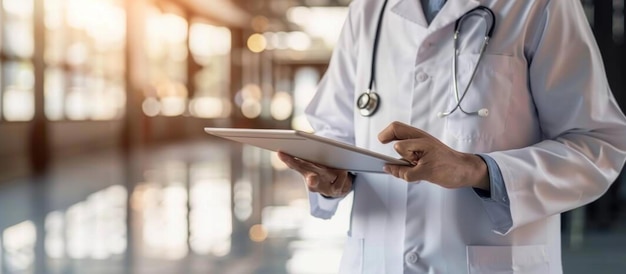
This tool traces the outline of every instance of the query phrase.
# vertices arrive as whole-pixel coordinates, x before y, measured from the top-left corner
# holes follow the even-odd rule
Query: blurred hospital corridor
[[[0,274],[118,274],[337,274],[349,222],[352,196],[346,198],[331,221],[311,217],[306,188],[300,175],[283,164],[275,153],[212,137],[203,132],[204,127],[266,128],[312,130],[303,113],[326,69],[352,0],[0,0]],[[562,215],[563,268],[565,274],[626,274],[626,175],[625,171],[600,200]],[[624,38],[624,0],[582,0],[601,51],[612,90],[623,111],[626,107],[626,44]]]

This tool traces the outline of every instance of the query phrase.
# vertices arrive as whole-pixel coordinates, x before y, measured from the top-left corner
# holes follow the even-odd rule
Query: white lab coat
[[[377,61],[376,90],[381,97],[380,110],[371,118],[361,117],[355,107],[356,97],[366,90],[370,75],[371,57],[376,24],[383,0],[354,0],[350,6],[349,14],[327,72],[307,111],[311,123],[318,134],[390,155],[396,155],[391,145],[379,144],[377,134],[392,121],[400,121],[425,130],[456,150],[471,153],[486,153],[496,161],[502,172],[509,199],[512,225],[492,222],[484,203],[472,189],[449,190],[430,183],[410,184],[386,175],[358,174],[354,186],[354,200],[350,228],[339,273],[452,273],[561,273],[560,213],[589,203],[603,194],[622,168],[626,155],[626,121],[609,90],[601,58],[579,1],[563,0],[449,0],[429,27],[426,23],[419,0],[390,0],[384,18]],[[438,113],[452,109],[456,102],[451,89],[452,35],[455,20],[480,4],[491,8],[497,16],[496,30],[463,105],[469,112],[488,107],[490,115],[485,118],[464,115],[459,110],[449,117],[439,118]],[[483,26],[478,19],[469,19],[463,29],[459,67],[460,90],[464,89],[477,58],[477,52],[483,36]],[[310,192],[311,211],[314,216],[329,219],[334,213],[340,200],[328,200]]]

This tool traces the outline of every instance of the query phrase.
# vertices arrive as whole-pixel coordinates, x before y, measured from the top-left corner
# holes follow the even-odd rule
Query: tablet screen
[[[312,134],[295,130],[253,129],[211,128],[205,128],[205,132],[215,136],[262,148],[273,151],[279,151],[302,159],[332,168],[341,169],[357,172],[383,173],[384,164],[410,165],[410,163],[404,160],[395,158],[355,146]]]

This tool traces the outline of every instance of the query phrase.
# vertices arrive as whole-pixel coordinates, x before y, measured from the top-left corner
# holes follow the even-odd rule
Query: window
[[[187,44],[188,32],[188,23],[186,19],[176,14],[170,13],[163,13],[156,8],[147,11],[146,30],[146,48],[148,59],[148,70],[149,88],[145,90],[145,98],[143,104],[144,113],[148,116],[179,116],[185,114],[187,110],[188,92],[186,85],[188,81],[188,48]]]
[[[34,31],[33,8],[33,0],[4,0],[2,3],[2,10],[0,18],[2,21],[2,63],[0,63],[1,71],[0,81],[1,85],[0,100],[0,120],[9,121],[28,121],[33,119],[34,115],[34,74],[32,62],[34,50]]]
[[[111,120],[121,118],[124,114],[126,98],[125,83],[125,55],[126,13],[122,6],[123,0],[45,0],[45,22],[46,36],[44,58],[46,66],[44,78],[45,115],[50,120]]]
[[[191,115],[202,118],[225,118],[229,116],[231,112],[231,104],[229,99],[230,77],[231,32],[228,28],[222,27],[218,27],[199,22],[195,22],[191,24],[189,36],[189,46],[193,60],[200,67],[197,72],[193,72],[193,81],[195,89],[193,98],[190,102],[189,108]]]
[[[169,11],[162,11],[155,7],[146,12],[147,16],[145,31],[146,50],[148,58],[148,73],[149,86],[144,92],[145,97],[142,106],[144,114],[151,117],[158,116],[174,116],[189,115],[201,118],[225,118],[230,115],[232,107],[229,99],[230,81],[231,32],[228,28],[216,26],[195,19],[190,21],[185,16]]]
[[[2,108],[4,113],[4,119],[8,121],[28,121],[33,119],[34,113],[34,77],[33,66],[31,62],[8,61],[2,66],[2,78],[4,79],[2,88],[3,92]]]
[[[304,111],[306,107],[314,96],[316,87],[320,77],[319,72],[313,68],[309,67],[298,68],[295,74],[294,83],[294,116],[292,122],[292,128],[305,131],[313,131],[305,116]]]

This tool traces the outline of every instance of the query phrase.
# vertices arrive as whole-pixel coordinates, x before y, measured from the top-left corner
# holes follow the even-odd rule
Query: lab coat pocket
[[[477,139],[486,140],[496,138],[504,132],[509,112],[510,101],[515,77],[520,77],[513,72],[513,56],[485,54],[478,64],[479,54],[461,54],[458,58],[458,73],[457,84],[460,101],[460,107],[446,117],[446,130],[456,138],[463,141],[471,141]],[[451,82],[447,105],[447,112],[452,111],[457,105],[453,82]],[[476,73],[463,98],[463,93],[468,86],[473,70],[477,63]],[[467,114],[464,111],[472,114]]]
[[[339,274],[359,274],[363,273],[363,258],[364,238],[348,237],[344,246],[344,249],[340,264]]]
[[[549,259],[544,245],[531,245],[529,246],[467,246],[467,252],[468,270],[469,274],[541,274],[550,273]]]

